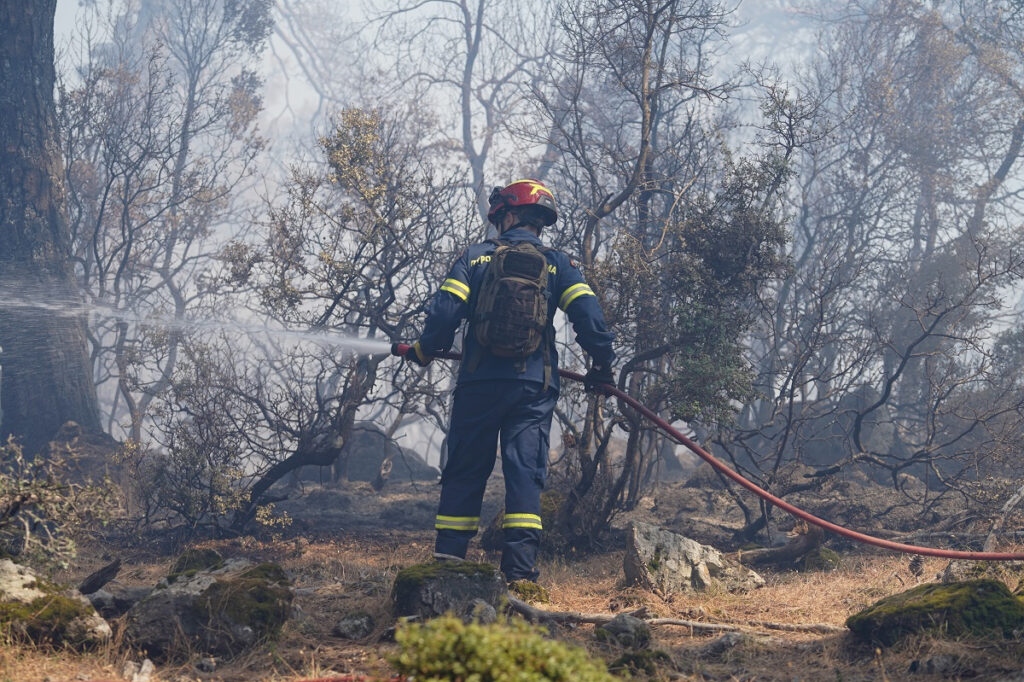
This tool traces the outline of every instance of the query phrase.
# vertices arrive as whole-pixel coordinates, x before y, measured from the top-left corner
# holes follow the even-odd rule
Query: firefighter
[[[590,391],[613,381],[613,334],[607,330],[599,302],[573,258],[543,246],[539,238],[543,228],[553,225],[558,216],[552,191],[536,180],[520,180],[492,191],[488,216],[500,237],[470,246],[459,256],[430,305],[423,333],[405,357],[409,362],[425,367],[433,357],[450,349],[462,320],[468,320],[447,442],[448,454],[441,478],[442,488],[436,522],[435,558],[464,559],[471,539],[477,532],[484,489],[494,465],[499,437],[506,491],[501,568],[508,582],[538,579],[535,563],[541,534],[540,494],[545,482],[551,421],[559,390],[557,355],[552,322],[557,307],[564,311],[591,363],[585,383]],[[535,307],[530,296],[540,296]]]

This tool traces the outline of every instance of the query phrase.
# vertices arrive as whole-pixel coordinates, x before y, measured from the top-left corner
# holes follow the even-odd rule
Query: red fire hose
[[[900,552],[955,559],[964,559],[994,561],[1024,560],[1024,553],[976,552],[939,549],[893,542],[847,529],[815,516],[788,503],[756,485],[731,469],[648,408],[624,392],[606,383],[602,388],[605,393],[621,400],[640,413],[675,441],[685,446],[718,471],[743,487],[770,503],[800,519],[834,533],[858,542]],[[392,344],[392,355],[404,356],[412,347],[405,344]],[[567,370],[559,370],[559,376],[579,382],[583,382],[584,376]],[[461,355],[457,353],[446,353],[439,356],[446,359],[461,360]]]

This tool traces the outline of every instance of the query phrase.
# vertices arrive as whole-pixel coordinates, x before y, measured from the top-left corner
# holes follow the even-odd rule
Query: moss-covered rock
[[[270,562],[253,565],[250,561],[238,559],[222,560],[211,562],[215,568],[197,568],[196,564],[174,565],[184,570],[171,573],[161,584],[162,589],[156,589],[130,609],[127,615],[126,635],[134,645],[159,658],[173,658],[179,653],[198,652],[216,655],[235,655],[258,641],[275,637],[290,614],[293,591],[288,577],[280,566]]]
[[[276,636],[289,616],[292,596],[289,580],[281,567],[276,564],[267,562],[257,565],[238,574],[215,581],[205,592],[198,605],[210,623],[222,620],[243,644],[248,645],[259,639]],[[251,637],[244,630],[252,632]]]
[[[445,561],[419,564],[403,569],[397,574],[392,591],[395,616],[419,616],[427,619],[437,617],[449,612],[468,620],[472,618],[473,611],[478,608],[478,600],[497,608],[507,593],[505,581],[496,567],[485,563]]]
[[[603,663],[590,657],[585,650],[545,637],[545,631],[521,622],[499,623],[484,625],[474,623],[466,624],[454,617],[443,617],[422,625],[410,624],[400,627],[395,634],[401,651],[390,659],[400,674],[423,681],[460,680],[476,680],[480,682],[494,682],[500,680],[586,682],[612,682],[616,679],[608,673]]]
[[[550,594],[546,588],[533,581],[523,579],[510,582],[508,586],[510,593],[519,598],[525,601],[535,603],[550,603]]]
[[[833,571],[839,568],[841,564],[841,556],[835,551],[823,546],[817,546],[801,558],[798,566],[800,570],[828,572]]]
[[[862,640],[885,645],[892,645],[907,635],[919,632],[935,632],[951,637],[975,636],[980,637],[1012,637],[1016,631],[1024,630],[1024,602],[1014,596],[1002,582],[988,579],[978,579],[958,583],[922,585],[905,592],[885,598],[847,619],[846,626]]]
[[[193,548],[184,551],[175,561],[165,579],[167,583],[172,583],[180,577],[190,577],[201,571],[208,570],[215,570],[224,566],[224,558],[214,549],[197,549]]]
[[[625,673],[634,676],[644,676],[650,678],[657,674],[660,667],[672,666],[673,662],[669,654],[661,650],[635,650],[623,654],[608,666],[610,672],[618,674]]]
[[[28,568],[6,560],[0,560],[0,633],[21,637],[33,642],[77,648],[85,648],[105,643],[112,634],[109,626],[96,612],[88,600],[72,588],[47,581],[37,576]]]
[[[596,627],[594,631],[595,638],[600,641],[634,649],[641,649],[649,646],[651,639],[650,629],[645,621],[627,614],[618,614],[610,621]]]

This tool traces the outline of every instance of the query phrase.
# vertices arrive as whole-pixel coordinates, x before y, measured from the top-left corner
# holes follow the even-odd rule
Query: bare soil
[[[848,616],[883,597],[932,579],[947,565],[943,559],[926,559],[920,577],[911,574],[908,558],[829,542],[843,557],[841,568],[832,572],[762,571],[768,586],[746,594],[711,593],[663,597],[623,584],[623,549],[614,533],[604,553],[543,560],[541,581],[553,595],[550,610],[613,613],[644,607],[657,616],[710,622],[744,624],[756,633],[713,655],[708,651],[714,636],[691,633],[685,626],[655,627],[652,648],[666,652],[673,662],[661,665],[652,679],[642,673],[633,679],[736,680],[1024,680],[1024,641],[950,641],[922,636],[884,651],[857,643],[848,633],[825,635],[775,630],[750,623],[766,621],[784,624],[824,623],[841,627]],[[388,679],[394,674],[386,659],[396,648],[384,635],[393,622],[388,596],[396,573],[403,567],[431,559],[437,487],[431,484],[391,485],[378,495],[365,483],[341,487],[310,486],[300,499],[281,505],[294,522],[276,533],[200,543],[227,555],[280,562],[294,578],[299,614],[286,625],[280,638],[233,660],[217,661],[213,673],[197,671],[198,655],[180,664],[159,666],[152,680],[286,681],[347,676]],[[635,517],[688,533],[703,541],[716,538],[726,543],[743,521],[723,491],[688,488],[676,483],[664,485],[635,511],[615,520],[619,529]],[[142,659],[115,640],[106,650],[86,653],[41,650],[13,643],[0,647],[0,681],[120,680],[126,663]],[[125,565],[117,580],[128,585],[152,585],[167,572],[177,553],[147,540],[116,546],[87,541],[76,565],[61,578],[73,584],[117,555]],[[595,641],[592,625],[554,628],[551,635],[579,644],[610,663],[624,651]],[[331,632],[342,616],[358,612],[371,613],[377,625],[373,634],[361,641],[346,641]],[[500,507],[500,479],[490,484],[483,522]],[[834,490],[817,498],[820,505],[839,505],[843,497]],[[473,548],[470,559],[497,562],[497,555]],[[779,518],[779,531],[785,530],[785,518]]]

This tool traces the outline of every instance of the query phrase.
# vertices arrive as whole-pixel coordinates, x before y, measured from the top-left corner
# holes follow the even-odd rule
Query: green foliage
[[[86,485],[69,482],[65,476],[66,456],[57,454],[29,459],[15,440],[11,439],[4,445],[0,445],[0,555],[16,555],[20,563],[47,568],[65,568],[76,553],[75,533],[84,528],[93,528],[108,521],[115,507],[111,486],[107,483],[100,485]]]
[[[886,598],[847,619],[846,626],[863,640],[888,645],[894,644],[905,636],[913,633],[937,631],[950,637],[972,636],[981,637],[1001,636],[1012,637],[1024,627],[1024,602],[1014,596],[1002,582],[988,579],[979,579],[947,584],[926,584]]]
[[[727,422],[738,404],[752,398],[752,371],[743,354],[743,336],[752,323],[752,303],[768,281],[785,273],[789,265],[782,249],[788,238],[781,215],[771,208],[773,184],[787,175],[786,168],[763,162],[743,163],[730,168],[725,184],[714,195],[696,202],[680,229],[680,239],[690,253],[690,258],[680,259],[672,276],[686,295],[673,310],[671,324],[673,343],[672,368],[666,383],[674,416],[682,419]]]
[[[427,681],[461,680],[465,682],[523,682],[553,680],[602,682],[614,680],[602,662],[593,659],[582,649],[545,638],[546,631],[518,621],[487,625],[465,624],[456,617],[447,616],[422,624],[408,624],[399,628],[395,635],[401,651],[390,659],[400,674]]]
[[[510,592],[524,601],[536,603],[550,603],[550,595],[547,589],[533,581],[523,579],[512,581],[508,586]]]

